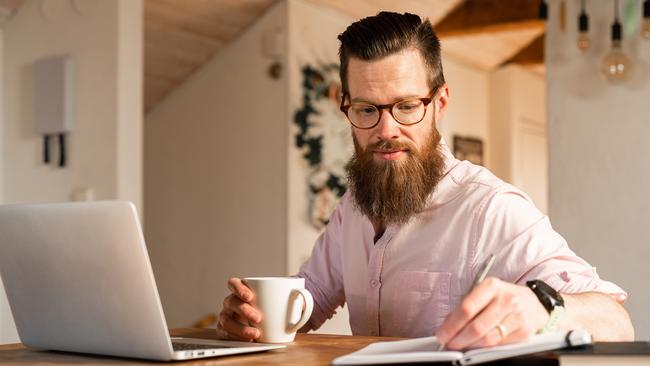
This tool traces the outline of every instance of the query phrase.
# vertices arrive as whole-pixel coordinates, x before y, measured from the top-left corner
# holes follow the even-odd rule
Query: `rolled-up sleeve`
[[[324,231],[319,237],[316,242],[309,260],[302,266],[296,276],[304,278],[307,290],[311,292],[314,299],[314,308],[310,320],[303,329],[317,329],[335,314],[337,308],[345,303],[345,298],[341,268],[341,237],[340,230],[342,218],[341,211],[341,204],[332,215],[329,223]]]
[[[543,280],[556,290],[562,293],[600,292],[612,295],[618,302],[624,302],[628,294],[614,283],[601,279],[593,267],[569,248],[565,239],[553,229],[547,216],[540,212],[525,194],[513,188],[495,192],[486,201],[484,208],[479,215],[480,228],[477,244],[477,253],[495,253],[497,258],[492,275],[511,282],[524,285],[527,280],[538,279]]]

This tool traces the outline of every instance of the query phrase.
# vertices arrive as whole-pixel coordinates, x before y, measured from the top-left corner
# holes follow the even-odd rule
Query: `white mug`
[[[262,313],[262,321],[258,326],[261,332],[261,337],[256,341],[264,343],[289,343],[293,341],[296,333],[310,318],[313,308],[313,297],[305,288],[305,278],[285,277],[249,277],[243,279],[243,283],[255,293],[252,305]],[[303,301],[298,301],[301,297]]]

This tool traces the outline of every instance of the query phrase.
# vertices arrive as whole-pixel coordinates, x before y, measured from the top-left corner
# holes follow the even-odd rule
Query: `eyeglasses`
[[[381,109],[388,109],[392,117],[399,123],[403,125],[412,125],[421,122],[424,118],[427,106],[432,102],[436,90],[432,90],[426,98],[410,98],[398,101],[390,104],[378,105],[362,102],[353,102],[344,106],[346,96],[349,97],[349,94],[345,93],[342,99],[340,109],[347,117],[350,123],[355,127],[361,129],[371,129],[378,125],[381,118]]]

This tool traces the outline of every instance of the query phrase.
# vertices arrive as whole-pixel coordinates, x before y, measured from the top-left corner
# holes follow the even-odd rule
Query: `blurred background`
[[[452,95],[447,116],[438,126],[456,157],[484,165],[501,178],[526,191],[574,250],[598,269],[600,275],[629,291],[627,304],[639,339],[650,339],[650,293],[648,289],[650,246],[650,79],[650,7],[647,0],[403,0],[0,0],[0,203],[45,202],[120,199],[133,201],[139,210],[162,303],[170,327],[213,326],[213,314],[220,309],[229,276],[293,275],[306,258],[346,185],[343,167],[352,152],[349,126],[339,110],[338,36],[351,22],[383,10],[411,12],[430,19],[441,38],[444,72]],[[18,341],[10,310],[0,283],[0,344]],[[350,333],[345,308],[319,331],[332,333]],[[49,142],[49,162],[43,157],[46,136]]]

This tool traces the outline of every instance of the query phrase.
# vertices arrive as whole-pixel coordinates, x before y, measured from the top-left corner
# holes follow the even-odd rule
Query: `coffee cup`
[[[262,320],[258,326],[262,334],[256,341],[264,343],[289,343],[293,341],[296,333],[310,318],[313,308],[313,297],[305,287],[305,278],[289,277],[247,277],[241,281],[254,292],[254,298],[251,304],[262,313]]]

